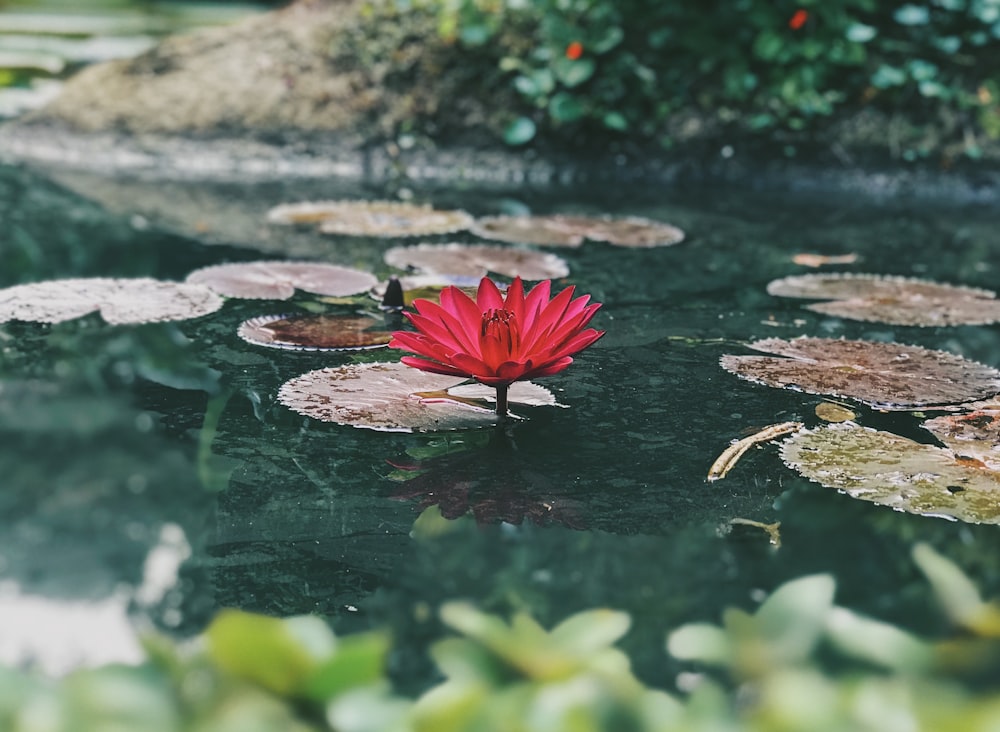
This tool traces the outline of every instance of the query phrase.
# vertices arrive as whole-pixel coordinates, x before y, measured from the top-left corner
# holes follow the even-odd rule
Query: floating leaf
[[[423,272],[459,276],[482,277],[490,272],[511,277],[519,276],[527,280],[540,280],[565,277],[570,273],[567,263],[556,255],[521,248],[484,245],[469,245],[457,243],[439,244],[423,244],[413,246],[392,248],[385,252],[384,259],[386,263],[399,269],[413,268]]]
[[[497,418],[489,403],[495,400],[495,389],[477,384],[461,386],[465,382],[462,378],[428,373],[397,363],[369,363],[310,371],[287,382],[279,389],[278,400],[296,412],[318,420],[384,431],[404,432],[467,429],[493,426]],[[549,391],[530,382],[516,382],[510,386],[508,397],[511,404],[556,404]]]
[[[131,324],[196,318],[216,311],[223,305],[223,299],[203,285],[163,281],[146,278],[124,279],[98,278],[52,280],[15,286],[0,290],[0,322],[15,320],[50,323],[58,323],[98,311],[108,324]]]
[[[851,496],[910,513],[955,519],[972,523],[1000,523],[1000,476],[991,471],[969,465],[947,449],[921,444],[895,434],[861,427],[851,421],[801,431],[786,439],[780,452],[786,465],[819,484],[839,490]]]
[[[471,230],[476,235],[485,238],[508,242],[555,246],[578,247],[587,239],[606,242],[617,246],[632,247],[668,246],[679,243],[685,236],[683,231],[669,224],[639,217],[612,218],[608,216],[598,217],[553,215],[549,216],[507,216],[485,217],[477,219]]]
[[[977,410],[969,413],[946,415],[922,422],[922,426],[936,436],[943,443],[958,455],[979,461],[991,470],[1000,471],[1000,410]]]
[[[331,296],[345,296],[367,291],[378,281],[373,275],[359,270],[323,263],[272,261],[256,261],[209,266],[192,272],[187,278],[187,282],[202,284],[227,297],[254,299],[287,299],[292,297],[297,289],[316,294]]]
[[[976,288],[950,285],[915,279],[864,274],[831,273],[793,276],[773,281],[767,287],[769,294],[786,297],[819,299],[835,301],[808,305],[807,309],[826,314],[855,320],[881,322],[898,325],[935,326],[966,324],[984,324],[1000,321],[1000,303],[993,292]]]
[[[378,329],[385,326],[384,320],[362,315],[278,315],[257,317],[243,322],[236,331],[242,339],[252,344],[292,350],[324,351],[372,348],[386,345],[391,338],[392,331]]]
[[[800,338],[789,341],[772,338],[750,344],[751,349],[784,357],[724,355],[720,362],[723,368],[747,380],[776,387],[853,399],[883,410],[901,410],[963,403],[1000,393],[1000,371],[947,352],[891,343],[812,338]]]
[[[277,206],[268,212],[268,221],[281,224],[318,224],[322,233],[348,235],[388,237],[430,235],[451,233],[469,228],[473,220],[469,214],[460,210],[437,210],[430,206],[388,201],[323,201],[319,202],[307,202]]]
[[[720,455],[712,465],[706,479],[711,482],[724,478],[736,463],[748,449],[754,445],[773,440],[803,427],[803,423],[795,422],[786,422],[766,427],[754,434],[742,439],[733,441]]]
[[[827,401],[823,401],[815,407],[814,411],[817,417],[826,422],[842,422],[854,420],[857,416],[854,411],[844,405]]]
[[[803,253],[796,254],[792,257],[792,261],[800,266],[817,267],[833,264],[852,264],[856,262],[858,258],[857,253],[851,253],[839,255],[825,255],[813,253]]]

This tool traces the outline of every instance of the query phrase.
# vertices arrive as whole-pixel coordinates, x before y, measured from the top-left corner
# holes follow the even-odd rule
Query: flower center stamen
[[[509,354],[516,353],[520,345],[520,339],[519,328],[514,313],[504,309],[490,309],[483,313],[481,324],[481,338],[494,340]]]

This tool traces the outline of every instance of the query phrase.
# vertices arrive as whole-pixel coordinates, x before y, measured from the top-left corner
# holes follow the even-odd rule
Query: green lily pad
[[[495,389],[478,384],[466,384],[464,378],[424,372],[398,363],[368,363],[312,371],[287,381],[279,390],[278,401],[296,412],[318,420],[380,431],[401,432],[422,432],[481,428],[495,425],[498,420],[494,411]],[[548,389],[529,382],[515,382],[509,388],[508,399],[511,404],[533,405],[557,405]]]
[[[976,523],[1000,524],[1000,474],[969,463],[948,449],[922,444],[894,434],[863,427],[850,421],[797,432],[782,443],[781,455],[786,465],[819,484],[836,489],[850,496],[910,513]]]
[[[743,379],[776,387],[853,399],[882,410],[904,410],[965,403],[1000,393],[1000,371],[947,352],[891,343],[814,338],[800,338],[789,341],[773,338],[751,343],[749,348],[778,356],[722,356],[721,366]]]

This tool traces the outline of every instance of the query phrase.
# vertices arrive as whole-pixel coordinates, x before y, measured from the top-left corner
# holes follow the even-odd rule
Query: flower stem
[[[508,416],[508,391],[509,385],[501,385],[496,387],[496,413],[499,417],[504,418]]]

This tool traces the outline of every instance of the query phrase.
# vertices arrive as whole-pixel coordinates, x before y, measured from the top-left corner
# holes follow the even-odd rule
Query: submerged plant
[[[503,418],[507,413],[507,392],[511,383],[559,373],[573,362],[572,356],[598,340],[605,332],[586,327],[601,305],[589,303],[589,295],[573,298],[574,288],[570,286],[550,300],[551,281],[545,279],[525,294],[521,278],[515,278],[504,296],[490,279],[482,278],[475,301],[455,286],[445,288],[440,295],[440,304],[421,299],[414,301],[417,313],[405,313],[418,332],[396,331],[389,346],[411,351],[418,355],[402,357],[403,364],[429,372],[470,378],[497,389],[496,413]]]

